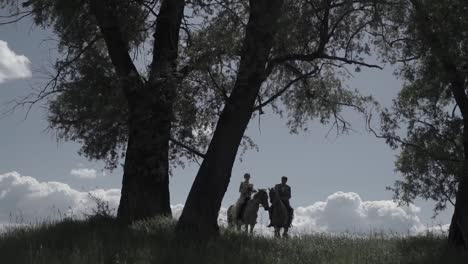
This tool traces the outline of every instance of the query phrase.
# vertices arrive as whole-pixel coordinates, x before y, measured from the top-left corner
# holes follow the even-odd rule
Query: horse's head
[[[269,210],[268,195],[265,189],[259,189],[257,193],[254,195],[254,199],[257,199],[262,206],[263,206],[265,210]]]

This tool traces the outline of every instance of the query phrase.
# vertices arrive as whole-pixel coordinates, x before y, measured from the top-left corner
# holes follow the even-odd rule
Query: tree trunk
[[[170,105],[159,105],[159,107],[154,107],[148,99],[147,93],[143,93],[142,97],[136,97],[132,99],[132,103],[129,102],[130,113],[129,118],[129,137],[125,160],[124,171],[120,203],[118,211],[118,218],[125,222],[129,222],[158,215],[171,215],[169,188],[168,158],[171,117],[172,114]]]
[[[238,148],[252,114],[255,101],[261,85],[266,77],[266,66],[274,37],[283,2],[283,0],[250,0],[250,14],[245,36],[238,75],[234,88],[219,119],[211,142],[204,160],[196,176],[177,226],[177,231],[186,231],[202,235],[210,235],[217,234],[219,229],[217,221],[222,200],[229,184],[232,168],[237,154]]]
[[[468,251],[468,118],[464,118],[464,133],[463,137],[464,153],[464,163],[463,174],[459,179],[457,191],[456,195],[455,208],[449,230],[449,235],[448,240],[450,245],[455,248],[462,248]],[[465,109],[464,113],[468,113],[467,109]]]
[[[103,35],[110,57],[121,82],[129,107],[129,115],[128,126],[129,132],[122,185],[121,198],[118,213],[118,219],[127,222],[159,215],[171,215],[169,192],[169,160],[168,153],[174,102],[178,83],[177,78],[177,61],[179,38],[179,32],[185,4],[185,0],[163,0],[158,14],[154,36],[153,59],[150,69],[149,79],[148,83],[143,82],[129,54],[129,46],[123,38],[118,18],[115,13],[118,3],[110,0],[92,0],[90,6]]]

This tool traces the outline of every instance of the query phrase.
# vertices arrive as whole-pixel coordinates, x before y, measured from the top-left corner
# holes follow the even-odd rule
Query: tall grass
[[[129,227],[118,224],[112,217],[104,215],[91,216],[86,220],[66,219],[59,222],[13,228],[0,234],[0,264],[30,263],[59,264],[66,263],[74,264],[83,263],[175,263],[179,264],[188,263],[228,263],[266,263],[271,264],[312,263],[355,264],[404,263],[412,264],[451,263],[468,263],[466,257],[453,255],[445,250],[446,237],[428,235],[414,237],[388,237],[376,234],[365,237],[319,235],[309,235],[286,239],[275,239],[257,236],[250,237],[246,235],[224,230],[221,236],[205,241],[190,236],[174,235],[174,221],[169,219],[156,219],[138,222]]]

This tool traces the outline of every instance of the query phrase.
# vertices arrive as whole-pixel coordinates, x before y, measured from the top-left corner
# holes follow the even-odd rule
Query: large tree
[[[68,1],[50,0],[30,0],[22,3],[22,9],[17,1],[5,0],[1,2],[12,7],[17,6],[17,17],[21,18],[27,15],[32,15],[36,24],[46,27],[52,27],[58,38],[59,52],[64,56],[58,58],[55,64],[56,74],[32,102],[34,102],[52,94],[60,94],[58,98],[53,98],[51,104],[52,113],[59,109],[71,110],[63,115],[51,117],[52,125],[57,124],[78,112],[86,112],[92,116],[76,115],[75,125],[93,123],[96,127],[83,133],[78,138],[90,139],[99,146],[86,145],[84,152],[92,157],[105,158],[114,162],[117,155],[116,149],[125,141],[125,160],[121,199],[118,211],[118,218],[126,222],[157,215],[170,215],[169,188],[169,141],[173,115],[173,106],[176,99],[179,73],[177,67],[179,35],[185,5],[184,0],[143,1],[137,0],[120,1],[102,0],[72,0]],[[151,63],[139,72],[134,54],[151,40]],[[123,106],[117,111],[102,102],[118,103]],[[66,98],[71,98],[72,106],[67,108]],[[99,98],[93,101],[88,102],[90,97]],[[86,110],[86,106],[92,106],[93,110]],[[113,141],[117,135],[121,141]],[[93,113],[97,114],[100,118],[92,117]]]
[[[410,202],[419,197],[436,201],[435,212],[445,209],[448,202],[454,205],[455,209],[449,231],[449,241],[452,246],[468,248],[468,98],[467,94],[468,72],[467,62],[468,56],[468,18],[467,14],[468,2],[462,1],[406,0],[394,6],[393,12],[389,12],[378,34],[383,37],[382,42],[387,58],[400,65],[399,74],[404,77],[405,83],[392,108],[382,112],[382,136],[394,148],[400,149],[395,169],[402,174],[403,179],[396,182],[392,188],[395,192],[395,197],[405,202]]]
[[[170,159],[178,164],[178,155],[206,157],[198,174],[179,225],[179,229],[190,229],[197,232],[216,233],[218,211],[229,181],[231,171],[240,143],[246,147],[253,144],[243,133],[249,121],[254,114],[270,104],[277,113],[288,112],[289,124],[293,133],[305,128],[308,120],[317,118],[323,123],[331,122],[341,131],[346,131],[349,125],[340,114],[343,107],[352,107],[361,111],[369,98],[347,89],[341,82],[348,70],[344,65],[355,64],[357,70],[361,67],[377,67],[364,62],[363,55],[370,53],[364,30],[374,24],[379,16],[380,1],[375,0],[357,1],[315,1],[289,0],[284,2],[248,1],[208,1],[193,1],[191,13],[193,19],[184,20],[184,31],[187,37],[179,49],[180,67],[176,97],[174,103],[171,136],[172,143]],[[79,52],[80,57],[69,56],[56,65],[59,70],[64,65],[68,70],[59,81],[58,90],[61,94],[50,101],[50,122],[52,127],[58,129],[60,137],[83,142],[82,153],[91,158],[106,159],[111,167],[116,165],[121,154],[125,152],[130,123],[125,121],[129,115],[125,90],[112,88],[121,85],[106,51],[106,43],[99,39],[83,52]],[[203,148],[209,144],[212,130],[216,130],[207,155]],[[135,50],[143,41],[130,41]],[[276,18],[268,15],[269,8],[276,14]],[[129,30],[130,33],[148,32],[143,30]],[[64,45],[65,49],[76,47],[81,45]],[[197,28],[193,25],[197,20],[202,21]],[[149,22],[148,29],[152,29],[153,24]]]
[[[179,41],[179,33],[184,7],[184,0],[168,0],[162,1],[154,29],[153,57],[150,66],[147,80],[143,82],[129,54],[128,42],[122,33],[122,22],[118,20],[124,15],[119,12],[119,5],[114,1],[102,1],[90,0],[90,11],[95,17],[101,33],[106,44],[109,55],[126,98],[128,107],[128,141],[126,150],[121,197],[117,216],[124,221],[129,221],[162,214],[171,215],[169,192],[169,164],[168,159],[170,134],[177,83],[177,61]]]
[[[232,86],[225,93],[226,100],[204,160],[197,174],[178,224],[178,230],[187,230],[205,235],[216,234],[218,230],[217,220],[221,202],[229,183],[233,166],[240,141],[251,118],[255,111],[280,97],[288,109],[291,118],[289,123],[293,129],[301,128],[307,120],[318,116],[325,123],[332,117],[345,123],[338,113],[343,105],[354,106],[360,110],[364,101],[370,99],[346,90],[341,85],[338,69],[344,64],[353,64],[366,67],[378,67],[364,62],[362,56],[369,53],[369,47],[366,43],[364,29],[370,28],[379,16],[381,6],[379,1],[341,1],[325,0],[321,1],[279,0],[251,0],[241,1],[227,10],[237,10],[232,19],[239,26],[223,33],[242,35],[242,44],[235,54],[227,54],[222,50],[217,50],[225,56],[218,65],[230,65],[234,70],[232,74],[227,74]],[[212,20],[218,23],[234,12],[221,12],[222,16]],[[217,34],[221,34],[215,25],[210,28]]]

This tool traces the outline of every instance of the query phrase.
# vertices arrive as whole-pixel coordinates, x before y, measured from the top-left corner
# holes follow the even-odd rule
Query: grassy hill
[[[234,263],[290,264],[295,263],[354,263],[358,264],[401,263],[423,264],[438,263],[468,263],[467,259],[445,251],[445,237],[429,235],[414,237],[387,237],[383,235],[372,235],[365,237],[318,235],[310,235],[292,238],[286,240],[244,235],[224,230],[222,235],[207,241],[202,241],[196,238],[181,235],[177,237],[173,232],[174,220],[158,219],[136,223],[130,227],[122,226],[115,222],[113,218],[96,216],[85,220],[66,219],[59,222],[9,229],[0,235],[0,263],[5,264],[30,263],[59,264],[98,263],[106,264],[115,263],[201,263],[205,264]]]

